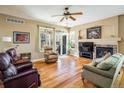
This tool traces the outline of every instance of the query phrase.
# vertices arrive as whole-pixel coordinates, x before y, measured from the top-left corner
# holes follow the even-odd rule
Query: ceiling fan
[[[62,18],[60,20],[61,23],[64,19],[68,20],[69,18],[74,21],[76,20],[76,18],[72,16],[74,15],[82,15],[84,13],[80,12],[70,13],[69,11],[69,7],[67,7],[64,9],[64,13],[61,15],[53,15],[52,17],[62,16]]]

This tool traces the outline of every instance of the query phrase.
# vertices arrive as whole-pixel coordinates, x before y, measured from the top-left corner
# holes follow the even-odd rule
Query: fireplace
[[[79,56],[82,57],[91,58],[92,60],[93,56],[93,46],[94,46],[93,42],[79,42]]]
[[[104,56],[106,53],[110,52],[112,56],[113,52],[113,48],[111,47],[96,47],[96,58],[100,58]]]
[[[94,56],[95,58],[99,58],[103,57],[106,53],[110,52],[112,54],[110,55],[117,53],[117,45],[102,45],[98,44],[100,45],[95,45],[95,51]]]

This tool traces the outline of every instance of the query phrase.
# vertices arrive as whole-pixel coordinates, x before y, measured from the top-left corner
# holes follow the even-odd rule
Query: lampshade
[[[10,37],[2,37],[2,41],[5,42],[11,42],[12,40],[12,38]]]

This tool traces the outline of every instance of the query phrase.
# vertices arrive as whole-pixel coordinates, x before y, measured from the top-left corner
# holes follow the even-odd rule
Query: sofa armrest
[[[103,61],[105,59],[101,58],[97,58],[92,61],[94,62],[99,63]]]
[[[107,71],[103,70],[101,70],[91,65],[84,65],[83,69],[85,69],[94,73],[101,75],[105,77],[110,78],[112,79],[114,75],[115,70],[116,69],[112,68],[111,69]]]
[[[21,88],[32,87],[30,86],[34,87],[38,87],[38,73],[36,69],[32,69],[32,70],[27,71],[23,73],[21,73],[17,75],[10,77],[9,77],[5,79],[4,79],[3,83],[4,81],[4,86],[10,88]],[[33,83],[34,86],[32,86]]]
[[[96,62],[92,62],[87,65],[95,66],[99,63]]]

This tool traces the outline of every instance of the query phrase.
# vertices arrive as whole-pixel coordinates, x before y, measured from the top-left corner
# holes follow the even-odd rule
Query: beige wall
[[[89,42],[93,42],[103,44],[111,44],[109,43],[113,44],[113,43],[118,45],[117,41],[118,37],[118,16],[114,16],[116,17],[113,17],[97,21],[85,24],[84,24],[77,26],[71,28],[71,31],[76,31],[77,33],[75,37],[79,38],[78,37],[79,31],[81,31],[81,35],[83,36],[83,39],[79,40],[80,41]],[[89,28],[94,27],[96,26],[102,26],[102,30],[101,33],[102,31],[101,35],[102,33],[101,39],[96,39],[98,40],[94,39],[87,39],[87,33],[86,29]],[[78,39],[74,42],[76,42],[76,51],[77,49],[76,53],[79,54],[78,51],[79,53],[78,49]],[[112,37],[113,36],[115,37]]]
[[[25,23],[23,24],[7,23],[6,21],[6,17],[7,17],[9,16],[1,15],[0,16],[0,51],[1,51],[5,48],[10,47],[6,45],[8,44],[3,43],[1,38],[4,36],[9,36],[13,37],[13,31],[19,31],[26,32],[30,32],[30,44],[19,44],[19,46],[17,50],[18,53],[29,52],[33,53],[32,54],[32,59],[39,59],[43,57],[43,55],[42,57],[43,53],[40,53],[39,50],[38,46],[39,48],[38,42],[39,44],[38,35],[38,29],[37,25],[44,26],[53,27],[57,30],[67,31],[66,30],[66,28],[60,26],[54,25],[49,24],[35,21],[30,20],[22,19],[25,20]],[[15,46],[13,43],[12,46]]]
[[[119,43],[119,52],[123,54],[124,54],[124,15],[120,15],[119,18],[119,37],[121,37],[121,41]]]
[[[9,46],[1,41],[3,36],[9,36],[13,37],[13,31],[17,31],[30,32],[30,44],[18,44],[20,45],[17,50],[18,53],[29,52],[33,53],[32,54],[32,59],[38,59],[43,57],[43,53],[40,53],[39,50],[38,45],[39,47],[38,42],[39,44],[38,35],[38,30],[37,25],[44,26],[53,27],[57,30],[61,30],[66,31],[68,30],[64,27],[59,26],[45,23],[41,22],[40,22],[29,20],[24,19],[25,21],[25,23],[24,24],[20,24],[8,23],[5,21],[6,17],[9,17],[5,15],[0,15],[0,51],[1,51],[5,48],[9,47]],[[124,54],[124,15],[122,15],[118,17],[119,16],[117,16],[101,20],[94,22],[89,23],[77,26],[71,28],[71,31],[76,31],[77,33],[75,36],[75,37],[79,37],[76,35],[78,35],[78,31],[80,30],[83,32],[81,32],[83,36],[84,39],[86,39],[86,29],[91,27],[98,26],[102,26],[102,39],[108,39],[112,38],[111,35],[114,35],[116,39],[117,37],[118,39],[118,34],[120,38],[121,36],[121,41],[119,43],[119,52]],[[76,44],[78,44],[77,39],[76,40]],[[15,46],[14,44],[11,45]],[[78,45],[77,48],[78,50]],[[119,32],[118,30],[119,28]]]
[[[86,32],[87,32],[86,29],[92,27],[98,26],[102,26],[102,39],[107,39],[111,38],[111,35],[114,35],[117,39],[118,35],[118,16],[114,16],[116,17],[113,17],[101,20],[98,21],[85,24],[73,27],[71,30],[73,31],[77,31],[77,34],[80,29],[81,31],[82,36],[83,34],[83,39],[86,39],[86,35],[87,37]]]

